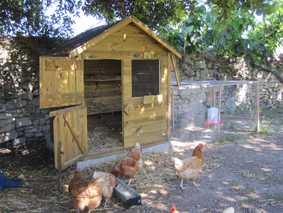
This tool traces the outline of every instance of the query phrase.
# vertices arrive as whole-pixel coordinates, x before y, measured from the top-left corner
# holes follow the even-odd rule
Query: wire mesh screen
[[[160,90],[160,76],[160,64],[159,60],[132,60],[132,97],[138,97],[152,95],[158,95]]]
[[[208,111],[211,107],[210,102],[210,91],[208,87],[205,88],[176,90],[174,92],[174,106],[173,110],[174,124],[174,130],[171,135],[171,140],[188,143],[197,143],[201,142],[208,143],[213,143],[216,141],[217,131],[217,125],[211,125],[208,121]],[[219,141],[220,143],[235,142],[246,139],[247,135],[256,130],[256,122],[248,120],[237,120],[224,118],[224,115],[238,116],[248,118],[255,118],[255,85],[241,84],[243,85],[221,86],[221,103],[220,114],[223,115],[222,122],[220,128]],[[219,91],[219,87],[215,87],[215,106],[218,110]]]

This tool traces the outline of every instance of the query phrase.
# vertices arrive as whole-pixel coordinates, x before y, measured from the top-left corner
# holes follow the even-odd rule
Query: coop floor
[[[113,123],[109,124],[102,124],[88,125],[88,152],[89,154],[101,151],[103,151],[115,148],[120,149],[118,148],[123,148],[122,137],[121,130],[122,132],[122,124],[120,123]]]

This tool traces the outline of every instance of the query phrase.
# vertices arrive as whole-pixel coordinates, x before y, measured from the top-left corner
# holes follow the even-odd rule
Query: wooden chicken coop
[[[90,29],[78,35],[51,51],[48,55],[40,57],[40,108],[50,108],[49,116],[55,119],[52,124],[53,128],[55,167],[60,170],[64,169],[78,161],[101,157],[126,152],[138,142],[144,147],[165,143],[169,141],[170,135],[171,71],[174,74],[180,86],[179,75],[176,66],[175,56],[181,57],[182,55],[142,23],[134,15],[120,21]],[[97,141],[88,141],[88,126],[105,122],[106,119],[108,123],[120,121],[121,127],[121,146],[113,145],[109,150],[88,150],[89,146]]]

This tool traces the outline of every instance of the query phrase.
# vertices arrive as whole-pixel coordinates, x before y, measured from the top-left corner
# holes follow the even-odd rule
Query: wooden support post
[[[210,105],[211,107],[215,107],[215,88],[213,87],[209,87],[210,93]]]
[[[217,131],[217,141],[219,141],[220,127],[220,117],[221,103],[221,86],[219,86],[219,92],[218,107],[218,116]]]
[[[168,68],[167,77],[167,81],[168,91],[167,95],[168,101],[168,111],[167,128],[167,140],[170,141],[171,135],[171,124],[172,108],[172,99],[171,97],[173,88],[172,90],[171,85],[171,62],[172,54],[171,56],[168,52],[168,63],[167,70]]]
[[[172,106],[171,109],[172,107],[172,131],[174,131],[174,89],[172,89],[172,104],[171,102]]]
[[[259,128],[260,124],[259,109],[259,82],[257,81],[255,85],[255,112],[256,128],[257,130],[255,131],[259,132],[260,126]]]
[[[62,143],[60,140],[59,144],[58,153],[57,152],[58,160],[58,191],[60,191],[60,184],[61,170],[61,151]]]

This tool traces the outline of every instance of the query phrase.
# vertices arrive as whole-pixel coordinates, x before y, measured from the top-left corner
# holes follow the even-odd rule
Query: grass
[[[8,172],[8,169],[6,168],[2,168],[4,169],[0,169],[1,172],[3,173]]]
[[[223,135],[222,133],[219,139],[220,144],[221,143],[230,142],[236,142],[244,138],[243,136],[237,134],[231,133],[224,133]]]
[[[236,124],[233,122],[230,123],[230,128],[235,130],[240,129],[241,129],[240,125]]]
[[[259,133],[266,134],[267,134],[271,131],[270,130],[269,128],[264,126],[261,124],[259,126]]]
[[[260,115],[261,115],[260,117],[261,121],[265,121],[272,122],[280,115],[283,115],[283,110],[282,106],[278,106],[278,107],[270,109],[271,108],[261,107],[260,110]],[[283,124],[282,120],[281,122],[278,122],[282,124]]]
[[[259,131],[258,133],[264,134],[270,134],[270,128],[265,126],[262,124],[260,124],[259,127]],[[256,125],[254,125],[248,129],[250,130],[248,131],[255,132],[256,132]],[[256,137],[257,135],[257,133],[256,133],[254,133],[253,136]]]
[[[238,184],[232,187],[233,188],[237,190],[241,195],[246,195],[257,194],[257,193],[254,188],[250,187],[250,186],[248,183],[247,186],[245,186],[241,183],[238,183]]]
[[[261,181],[262,184],[268,184],[268,185],[272,184],[272,174],[270,173],[268,173],[264,180]]]
[[[277,193],[275,194],[267,194],[267,201],[273,201],[274,203],[281,204],[283,203],[283,194],[281,193]]]

